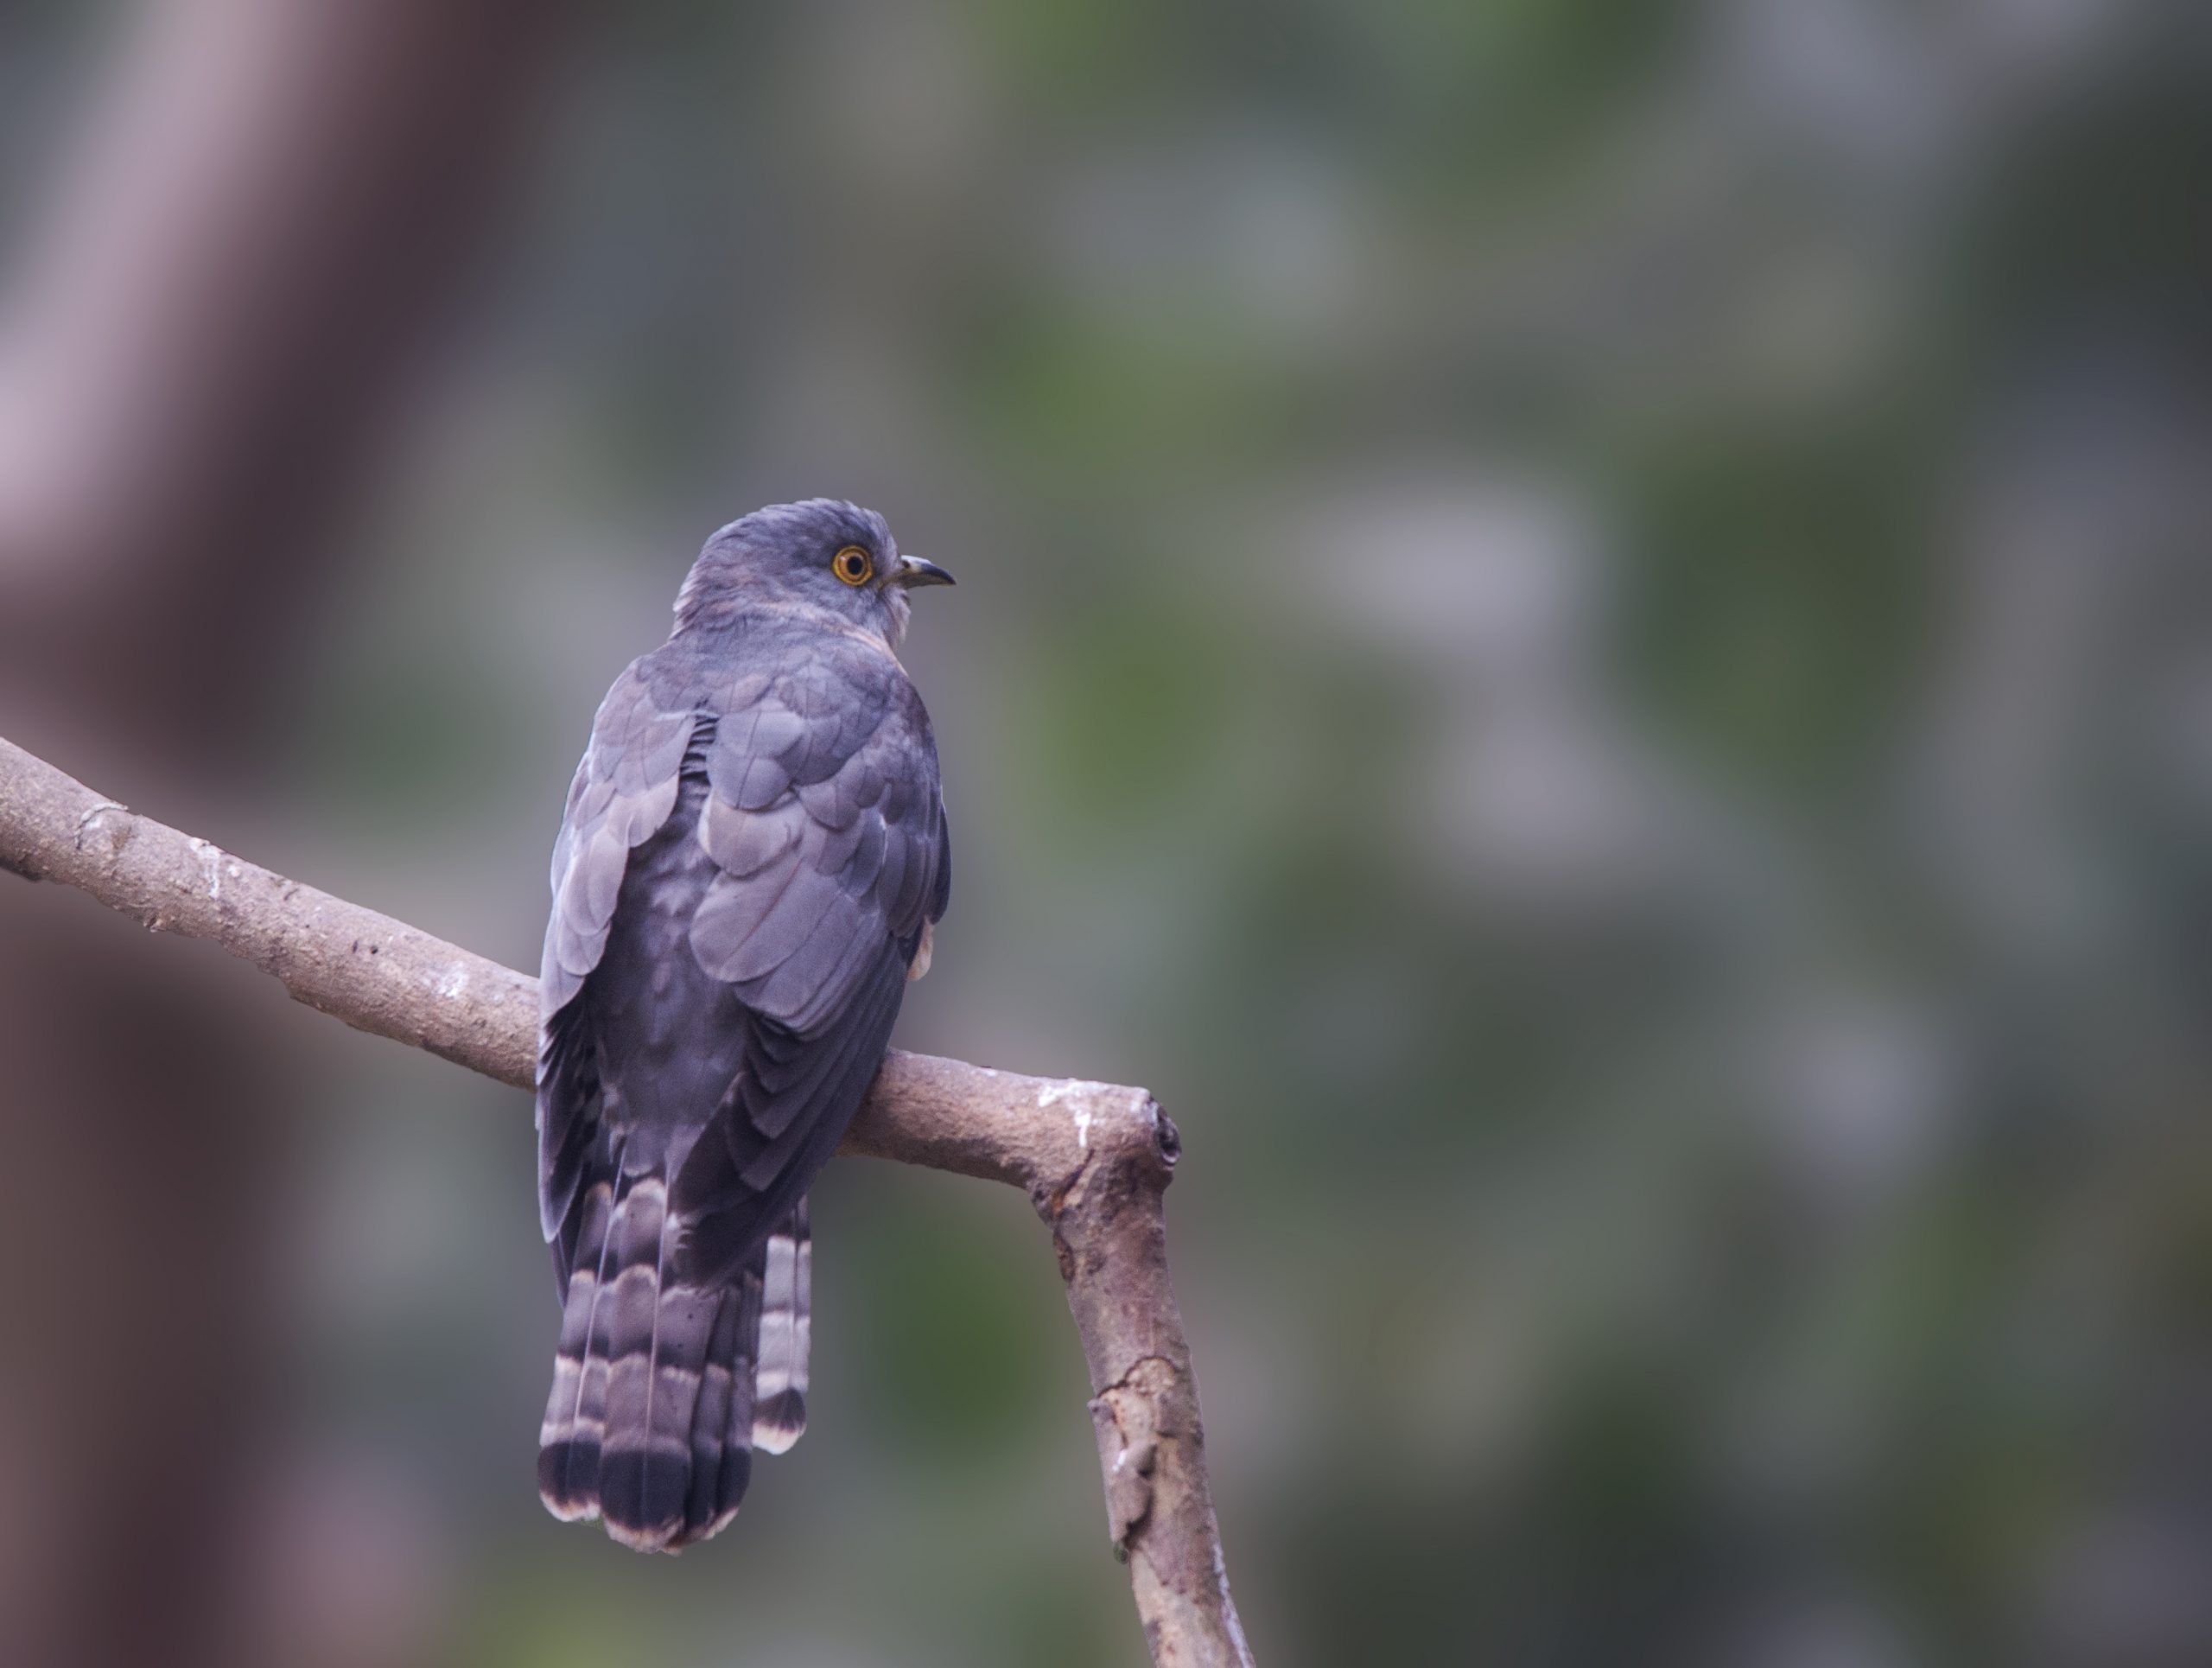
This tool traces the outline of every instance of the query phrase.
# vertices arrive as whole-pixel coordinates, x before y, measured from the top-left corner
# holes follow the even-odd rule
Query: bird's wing
[[[685,1255],[697,1278],[710,1280],[743,1258],[796,1201],[842,1134],[881,1060],[925,925],[941,912],[949,856],[933,739],[919,699],[888,654],[868,645],[831,640],[766,676],[745,678],[721,702],[705,755],[707,784],[696,836],[716,868],[691,921],[690,944],[702,968],[733,986],[748,1016],[743,1064],[677,1176],[671,1203],[685,1224]]]
[[[543,1233],[552,1240],[569,1217],[585,1163],[598,1133],[599,1065],[580,993],[604,953],[629,855],[665,824],[677,803],[682,765],[697,717],[693,703],[676,690],[657,686],[647,661],[639,660],[617,678],[596,715],[589,743],[572,782],[551,864],[552,905],[543,951],[540,991],[541,1021],[537,1100],[541,1218]],[[568,1262],[556,1258],[565,1289]]]

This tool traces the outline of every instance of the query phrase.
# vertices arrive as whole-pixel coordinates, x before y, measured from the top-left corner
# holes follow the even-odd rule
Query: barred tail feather
[[[804,1433],[810,1327],[810,1235],[807,1205],[804,1197],[766,1243],[762,1308],[752,1434],[752,1444],[766,1453],[780,1454],[788,1450]]]
[[[603,1424],[607,1353],[599,1311],[602,1284],[611,1275],[607,1263],[613,1206],[613,1182],[604,1179],[591,1185],[578,1205],[572,1262],[566,1271],[564,1309],[552,1386],[542,1428],[538,1471],[541,1496],[550,1512],[564,1520],[588,1519],[599,1516],[597,1480]]]
[[[749,1480],[767,1249],[758,1251],[731,1286],[703,1289],[677,1279],[678,1224],[668,1214],[664,1179],[657,1174],[596,1182],[584,1194],[575,1237],[552,1389],[541,1435],[539,1490],[550,1511],[565,1519],[602,1518],[611,1536],[639,1550],[672,1550],[715,1533],[733,1518]]]
[[[696,1481],[702,1492],[695,1497],[696,1516],[706,1525],[692,1537],[704,1539],[720,1531],[734,1517],[749,1483],[752,1459],[755,1366],[761,1321],[764,1253],[757,1251],[723,1299],[729,1318],[730,1350],[722,1365],[728,1388],[719,1431],[709,1423],[703,1397],[693,1425]],[[707,1473],[700,1457],[719,1438],[719,1461],[713,1474]],[[703,1487],[711,1475],[711,1491]],[[687,1512],[687,1525],[696,1514]]]
[[[741,1305],[740,1293],[726,1289],[714,1294],[715,1313],[690,1433],[690,1466],[684,1517],[684,1538],[688,1541],[707,1537],[728,1520],[721,1509],[721,1463],[730,1412],[733,1378],[731,1365],[735,1356]]]

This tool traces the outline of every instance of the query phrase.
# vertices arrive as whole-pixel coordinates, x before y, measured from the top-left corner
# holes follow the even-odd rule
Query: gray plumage
[[[564,1308],[554,1381],[541,1434],[540,1493],[557,1517],[603,1517],[611,1535],[636,1547],[671,1550],[717,1531],[738,1509],[755,1448],[781,1453],[804,1430],[811,1253],[805,1191],[842,1136],[883,1056],[909,974],[921,971],[950,888],[949,842],[930,720],[896,658],[912,585],[948,582],[941,570],[899,554],[881,517],[842,502],[817,500],[760,511],[716,532],[686,578],[669,641],[626,668],[599,710],[556,843],[542,980],[537,1103],[540,1213]]]

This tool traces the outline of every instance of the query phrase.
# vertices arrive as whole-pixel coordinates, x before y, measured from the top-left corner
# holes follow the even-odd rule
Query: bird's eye
[[[841,549],[833,559],[832,566],[836,576],[847,585],[855,587],[864,584],[872,577],[874,570],[872,558],[861,547],[849,545]]]

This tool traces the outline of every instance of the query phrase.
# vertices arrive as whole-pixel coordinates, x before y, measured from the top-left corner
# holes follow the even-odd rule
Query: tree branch
[[[1044,1079],[893,1050],[839,1151],[934,1168],[1021,1187],[1049,1228],[1086,1359],[1112,1544],[1130,1566],[1133,1593],[1155,1664],[1179,1668],[1251,1668],[1230,1593],[1208,1487],[1195,1378],[1169,1277],[1163,1199],[1180,1149],[1177,1130],[1145,1090],[1073,1079]],[[521,1089],[533,1085],[537,1017],[536,980],[399,922],[273,873],[102,798],[54,767],[0,739],[0,868],[74,887],[149,928],[211,941],[276,977],[296,999],[357,1028],[417,1047]]]

